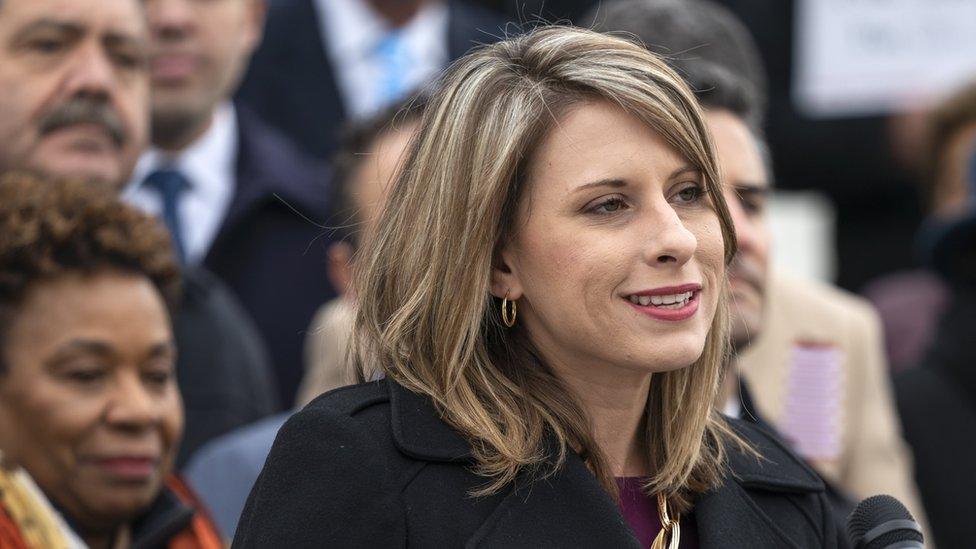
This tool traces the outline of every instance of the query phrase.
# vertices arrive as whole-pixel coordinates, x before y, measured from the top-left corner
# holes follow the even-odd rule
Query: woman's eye
[[[603,200],[590,209],[591,212],[599,214],[607,214],[616,212],[624,209],[626,205],[623,199],[618,197],[613,197]]]
[[[159,371],[161,372],[151,372],[144,374],[144,379],[149,383],[153,385],[164,385],[168,383],[171,378],[171,372]]]
[[[704,194],[704,189],[698,185],[692,185],[694,186],[689,186],[681,190],[675,195],[678,201],[682,203],[693,203],[699,200]]]
[[[65,375],[70,381],[81,384],[92,384],[98,382],[104,377],[104,372],[100,369],[92,368],[90,369],[80,369],[68,371]]]

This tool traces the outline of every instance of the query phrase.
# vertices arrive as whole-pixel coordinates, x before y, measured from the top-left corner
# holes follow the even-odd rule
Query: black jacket
[[[615,504],[575,453],[553,477],[535,481],[527,471],[504,493],[476,499],[466,495],[485,481],[472,472],[468,443],[439,418],[431,402],[390,381],[379,381],[341,389],[320,397],[286,423],[251,494],[239,524],[233,547],[533,547],[640,547]],[[701,548],[832,548],[838,546],[838,534],[829,514],[821,480],[779,443],[759,430],[738,421],[731,424],[765,456],[765,461],[734,452],[729,462],[733,474],[718,488],[695,503],[694,513]]]
[[[178,351],[176,370],[185,410],[185,430],[177,462],[182,465],[195,450],[213,438],[279,411],[277,395],[265,348],[251,320],[231,293],[215,276],[201,269],[190,269],[184,272],[184,290],[179,309],[174,318],[174,335]]]

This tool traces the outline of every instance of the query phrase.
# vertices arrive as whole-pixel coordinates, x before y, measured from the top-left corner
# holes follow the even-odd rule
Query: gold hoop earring
[[[508,297],[508,293],[507,291],[501,305],[501,314],[502,320],[506,327],[511,328],[515,326],[517,315],[517,306],[515,301],[509,301]]]

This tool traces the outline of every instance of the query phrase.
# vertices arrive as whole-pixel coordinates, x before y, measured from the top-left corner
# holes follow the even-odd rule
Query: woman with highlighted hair
[[[721,417],[713,406],[728,348],[726,266],[736,246],[702,113],[682,79],[641,46],[585,30],[550,27],[479,49],[453,65],[426,106],[418,134],[358,261],[358,308],[353,347],[365,383],[325,394],[286,423],[245,508],[235,540],[235,547],[307,546],[370,547],[836,547],[840,542],[826,507],[821,480],[774,440],[755,428]]]

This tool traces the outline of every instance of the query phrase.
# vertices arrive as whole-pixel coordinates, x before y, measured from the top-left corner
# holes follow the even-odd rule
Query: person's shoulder
[[[289,413],[281,413],[257,421],[253,423],[236,429],[209,441],[193,454],[185,468],[187,477],[195,484],[198,477],[207,476],[219,469],[226,474],[228,463],[232,470],[239,467],[248,469],[256,467],[258,472],[279,430],[290,415]]]
[[[283,427],[279,436],[299,430],[310,430],[314,431],[343,429],[347,427],[359,429],[364,427],[390,432],[390,424],[389,392],[385,379],[338,388],[318,396],[288,420]]]
[[[773,276],[771,293],[778,302],[778,306],[803,313],[802,317],[814,322],[821,322],[824,318],[843,319],[847,321],[856,320],[873,324],[879,322],[877,311],[867,299],[831,284],[784,272],[778,272]]]
[[[391,434],[389,395],[386,380],[338,388],[318,397],[288,419],[279,431],[267,463],[264,470],[287,474],[291,467],[312,467],[321,470],[331,476],[354,472],[358,475],[367,475],[385,468],[390,458],[398,455]]]
[[[319,397],[289,419],[279,432],[263,470],[250,495],[241,517],[234,543],[234,547],[350,546],[389,546],[402,538],[404,525],[403,510],[397,499],[409,462],[396,450],[392,435],[388,389],[384,380],[337,389]]]

